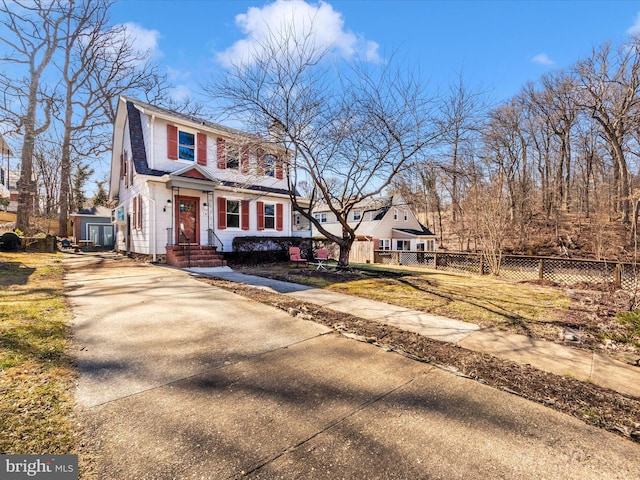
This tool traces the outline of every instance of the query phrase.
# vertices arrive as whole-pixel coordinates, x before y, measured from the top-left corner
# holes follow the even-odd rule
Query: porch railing
[[[213,229],[209,229],[207,230],[208,234],[208,246],[216,246],[221,253],[223,250],[223,244],[219,237],[218,237]]]

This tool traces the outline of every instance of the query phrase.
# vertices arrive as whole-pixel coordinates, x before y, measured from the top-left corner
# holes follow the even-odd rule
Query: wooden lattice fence
[[[561,285],[571,285],[579,283],[600,284],[610,284],[626,290],[632,290],[637,288],[640,275],[640,266],[628,263],[545,257],[502,255],[500,265],[500,277],[515,280],[548,280]],[[452,271],[478,275],[489,274],[490,270],[488,263],[481,254],[410,251],[386,251],[376,250],[374,254],[374,262],[381,264],[416,266],[445,271]]]

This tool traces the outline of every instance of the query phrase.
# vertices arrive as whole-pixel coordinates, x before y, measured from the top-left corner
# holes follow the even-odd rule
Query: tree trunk
[[[33,206],[32,192],[33,156],[35,144],[36,131],[35,127],[36,117],[36,109],[38,101],[37,94],[39,83],[39,76],[33,75],[30,83],[28,102],[25,118],[23,143],[21,155],[21,166],[19,191],[16,222],[16,228],[25,232],[29,231],[30,217]]]
[[[58,236],[67,238],[68,234],[67,224],[68,226],[69,204],[69,197],[71,169],[70,149],[71,137],[70,127],[73,113],[70,92],[68,89],[65,117],[65,124],[64,135],[61,150],[61,171],[59,199],[58,226]]]
[[[339,243],[339,253],[338,268],[347,268],[349,265],[349,261],[350,253],[353,242],[353,240],[349,239],[344,239],[344,241]]]

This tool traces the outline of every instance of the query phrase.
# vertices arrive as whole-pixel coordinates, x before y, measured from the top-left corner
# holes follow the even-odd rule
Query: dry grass
[[[62,280],[63,272],[59,255],[30,253],[0,253],[0,453],[20,454],[70,453],[75,449],[71,424],[74,369],[66,352],[68,344],[67,309],[64,301]]]
[[[324,273],[302,268],[292,268],[284,263],[244,268],[244,272],[286,280],[342,293],[359,296],[474,323],[484,326],[491,326],[543,337],[556,336],[561,328],[556,324],[562,316],[562,312],[569,307],[571,300],[564,291],[555,288],[529,284],[515,283],[490,277],[481,277],[419,269],[371,265],[356,265],[351,272]]]

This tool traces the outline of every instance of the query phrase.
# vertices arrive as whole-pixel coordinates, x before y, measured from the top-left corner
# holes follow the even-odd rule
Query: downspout
[[[157,235],[156,228],[156,201],[148,194],[148,200],[152,203],[153,207],[152,210],[152,214],[151,237],[153,243],[152,252],[152,263],[157,263],[157,246],[156,233]]]

